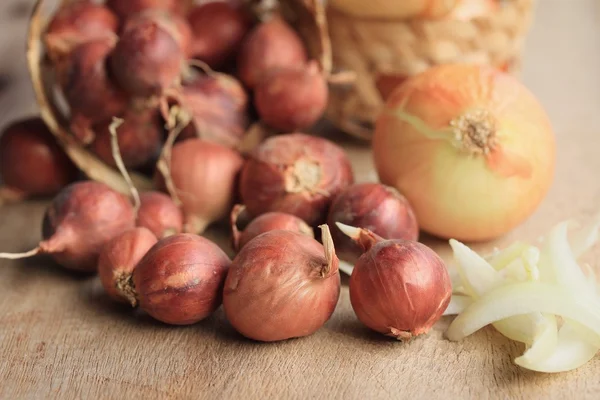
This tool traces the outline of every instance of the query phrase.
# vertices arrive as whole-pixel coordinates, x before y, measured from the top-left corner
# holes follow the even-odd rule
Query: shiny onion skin
[[[515,78],[489,67],[470,65],[446,65],[435,67],[409,79],[394,91],[377,121],[373,142],[375,165],[382,183],[395,187],[406,197],[414,209],[421,228],[425,231],[436,236],[464,241],[481,241],[493,239],[510,231],[533,213],[547,193],[553,180],[556,155],[556,144],[548,116],[533,95]]]
[[[93,124],[102,122],[122,114],[126,110],[128,98],[111,79],[106,67],[107,58],[114,48],[116,42],[112,39],[98,39],[84,43],[71,52],[70,56],[64,59],[57,67],[58,78],[67,101],[71,109],[71,128],[76,137],[84,144],[88,144],[93,140],[94,136],[92,129]]]
[[[110,57],[111,70],[120,86],[131,95],[142,98],[162,95],[165,90],[174,86],[179,80],[185,60],[185,53],[175,31],[165,26],[162,17],[139,14],[136,20],[131,20],[127,23],[115,48]]]
[[[246,38],[238,55],[238,72],[241,80],[248,88],[254,88],[264,74],[274,69],[300,66],[306,63],[308,58],[305,47],[297,33],[284,21],[280,18],[274,18],[260,24],[252,30]]]
[[[355,229],[360,232],[355,237],[358,243],[363,247],[365,252],[356,263],[350,279],[349,288],[351,304],[359,320],[371,329],[399,340],[408,340],[419,335],[428,333],[434,324],[439,320],[449,304],[452,291],[451,281],[444,262],[433,250],[418,242],[402,240],[384,240],[367,230]]]
[[[191,53],[193,57],[206,63],[212,68],[218,68],[231,59],[238,51],[244,38],[251,28],[251,21],[242,8],[227,2],[210,2],[193,7],[188,16],[188,20],[193,32],[193,41]]]
[[[249,222],[245,228],[240,232],[238,226],[238,220],[240,216],[244,211],[245,207],[238,205],[234,207],[231,216],[231,224],[234,250],[238,251],[254,238],[269,231],[280,230],[296,232],[314,238],[314,234],[313,229],[309,226],[301,219],[293,215],[279,212],[272,212],[261,215]]]
[[[181,210],[168,195],[160,192],[145,192],[140,195],[140,206],[138,210],[136,226],[140,227],[144,227],[150,230],[158,239],[181,233],[183,229],[183,214]]]
[[[53,17],[49,24],[44,37],[45,43],[48,49],[48,53],[51,59],[56,62],[61,58],[66,56],[77,46],[88,41],[98,39],[115,37],[117,33],[119,24],[118,17],[105,6],[86,1],[79,1],[62,6]]]
[[[415,241],[419,238],[419,227],[414,213],[410,204],[396,189],[377,183],[363,183],[350,186],[340,193],[334,200],[329,211],[328,224],[331,228],[337,254],[341,259],[351,262],[356,261],[363,253],[362,248],[346,235],[336,226],[337,222],[370,230],[379,236],[386,239],[401,239]]]
[[[177,143],[172,150],[170,171],[172,180],[184,214],[184,232],[193,233],[202,233],[212,223],[227,217],[234,202],[238,175],[243,163],[243,158],[238,152],[223,146],[198,139],[190,139]],[[166,191],[167,187],[162,174],[156,173],[156,186]]]
[[[101,283],[107,295],[117,302],[128,303],[135,307],[137,303],[135,296],[135,290],[132,285],[132,275],[133,271],[139,262],[145,255],[157,242],[156,236],[148,229],[139,227],[128,230],[117,236],[105,244],[100,254],[98,265],[98,272]]]
[[[242,201],[251,216],[257,216],[268,212],[277,211],[294,215],[302,219],[311,226],[315,226],[325,221],[330,203],[336,195],[354,181],[351,165],[344,151],[329,140],[298,133],[272,137],[263,142],[253,153],[243,168],[240,180],[240,192]]]
[[[185,10],[184,3],[186,2],[182,0],[107,0],[105,5],[123,20],[126,20],[135,15],[148,10],[165,11],[179,14],[183,14]]]
[[[39,245],[40,251],[51,255],[59,265],[71,270],[86,272],[96,272],[100,252],[105,243],[125,231],[134,227],[135,216],[133,208],[128,198],[101,183],[92,181],[85,181],[72,184],[61,191],[55,198],[45,213],[42,232],[44,240]]]
[[[151,9],[138,14],[133,18],[127,21],[123,29],[124,30],[132,29],[135,24],[145,24],[149,21],[157,23],[174,38],[185,55],[189,55],[191,51],[192,39],[192,30],[187,20],[183,17],[179,15],[170,13],[163,10],[153,10]]]
[[[340,292],[340,278],[337,258],[331,242],[325,247],[310,237],[296,232],[284,231],[270,231],[255,238],[247,244],[233,261],[225,283],[223,302],[225,313],[232,326],[240,333],[250,339],[267,342],[277,341],[310,335],[322,327],[329,319],[335,310]]]
[[[327,106],[328,96],[328,87],[325,78],[316,61],[311,61],[305,66],[298,66],[275,69],[266,73],[255,88],[254,100],[260,117],[267,125],[284,132],[300,131],[312,127],[324,114]]]
[[[140,308],[159,321],[174,325],[189,325],[200,321],[212,314],[222,303],[222,288],[231,260],[217,245],[205,238],[190,234],[179,234],[160,240],[138,264],[133,273],[133,281]]]
[[[72,182],[77,178],[78,172],[76,167],[60,147],[51,133],[40,118],[35,117],[17,121],[6,127],[0,135],[0,176],[4,184],[9,188],[30,196],[40,196],[53,195]]]
[[[117,128],[118,143],[121,157],[124,163],[127,168],[136,168],[144,166],[156,158],[160,151],[162,143],[163,131],[162,122],[159,113],[153,109],[140,110],[142,111],[128,110],[123,116],[124,123]],[[95,138],[91,145],[91,150],[103,161],[107,164],[114,167],[116,166],[112,150],[110,127],[113,122],[112,119],[104,122],[94,127]]]
[[[192,116],[192,122],[181,135],[181,139],[195,137],[235,149],[241,142],[246,133],[247,128],[249,124],[248,109],[249,100],[246,91],[239,81],[233,77],[222,73],[213,73],[208,75],[200,75],[190,82],[186,83],[181,89],[181,95],[179,101],[183,109]]]

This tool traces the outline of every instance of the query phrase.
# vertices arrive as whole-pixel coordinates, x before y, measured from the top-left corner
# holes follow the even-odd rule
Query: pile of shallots
[[[451,296],[450,279],[442,261],[432,250],[417,242],[419,229],[412,207],[397,190],[377,183],[355,184],[352,168],[344,149],[326,139],[303,133],[321,118],[327,103],[327,83],[316,61],[310,61],[300,36],[275,12],[259,22],[244,7],[228,2],[211,2],[185,9],[183,1],[107,1],[104,5],[89,1],[69,2],[57,11],[44,36],[48,56],[70,113],[70,130],[78,145],[86,147],[107,164],[118,168],[131,187],[131,199],[102,182],[84,180],[41,119],[22,120],[7,128],[0,142],[0,157],[4,199],[57,194],[47,210],[42,225],[42,240],[34,250],[23,254],[0,254],[0,258],[16,259],[41,254],[50,255],[61,267],[85,273],[97,273],[109,297],[139,307],[156,320],[175,325],[193,324],[211,315],[222,304],[230,324],[244,336],[263,342],[311,335],[327,322],[336,308],[340,292],[340,258],[356,264],[350,283],[351,303],[359,319],[373,330],[403,340],[427,332],[445,311]],[[220,222],[230,223],[233,249],[238,253],[233,260],[216,244],[201,236],[208,226]],[[245,138],[254,117],[275,133],[245,152]],[[152,174],[156,190],[138,194],[127,174],[131,170]]]

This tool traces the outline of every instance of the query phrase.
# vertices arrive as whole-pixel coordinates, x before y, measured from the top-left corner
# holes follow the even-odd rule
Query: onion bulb
[[[243,168],[240,180],[240,192],[242,201],[251,216],[256,216],[273,211],[283,212],[300,217],[312,227],[326,220],[329,206],[337,194],[353,182],[354,177],[350,163],[344,150],[328,140],[299,133],[271,137],[263,142],[253,153]]]
[[[400,340],[409,340],[416,336],[428,333],[435,323],[440,319],[450,302],[452,292],[451,281],[445,264],[435,252],[423,244],[414,241],[400,240],[384,240],[368,230],[355,228],[338,223],[339,228],[363,247],[364,253],[356,263],[350,279],[349,287],[351,304],[359,320],[373,330]]]
[[[467,241],[488,240],[507,233],[530,215],[544,198],[553,180],[556,148],[554,137],[547,114],[532,94],[515,78],[487,67],[471,65],[444,65],[433,68],[408,80],[391,95],[377,123],[373,143],[375,164],[382,183],[395,187],[408,199],[414,209],[421,228],[433,235]]]
[[[190,139],[177,143],[172,149],[169,168],[166,181],[163,174],[156,174],[157,187],[167,190],[172,182],[171,194],[181,205],[184,215],[184,232],[193,233],[202,233],[210,224],[227,217],[234,202],[238,174],[243,164],[243,159],[239,153],[226,147],[199,139]]]
[[[340,278],[338,270],[338,260],[326,224],[323,228],[323,246],[312,238],[296,232],[286,231],[271,231],[259,236],[247,244],[233,261],[225,282],[223,305],[228,320],[239,333],[254,340],[269,342],[310,335],[322,327],[332,315],[338,302],[340,290]]]

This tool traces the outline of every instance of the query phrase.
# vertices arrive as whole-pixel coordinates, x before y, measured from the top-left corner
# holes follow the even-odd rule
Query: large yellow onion
[[[548,117],[536,98],[515,78],[488,67],[469,65],[447,65],[432,68],[408,80],[391,95],[377,123],[373,142],[375,162],[381,181],[400,190],[413,206],[420,226],[426,231],[437,236],[467,241],[488,240],[504,234],[519,224],[535,210],[549,189],[553,178],[555,159],[555,140]]]
[[[357,17],[368,18],[403,19],[416,17],[423,18],[435,18],[444,16],[451,12],[461,0],[371,0],[367,1],[363,0],[329,0],[329,5],[338,10]]]

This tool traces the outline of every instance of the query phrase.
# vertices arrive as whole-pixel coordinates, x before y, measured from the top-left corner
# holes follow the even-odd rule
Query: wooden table
[[[442,321],[429,336],[404,344],[387,340],[364,329],[355,318],[349,303],[346,280],[335,315],[319,332],[308,338],[272,344],[257,344],[239,337],[226,322],[222,311],[196,326],[172,328],[112,304],[103,294],[96,278],[79,278],[63,271],[43,258],[20,262],[0,262],[0,399],[32,398],[197,398],[216,399],[311,398],[376,399],[380,398],[443,399],[527,398],[592,399],[600,397],[600,357],[575,372],[548,376],[521,370],[511,360],[522,352],[522,345],[504,339],[492,329],[486,329],[459,343],[451,343],[442,337],[448,321]],[[480,250],[508,243],[517,238],[534,239],[556,223],[569,217],[586,218],[600,208],[600,14],[597,0],[542,0],[538,9],[537,22],[528,42],[524,80],[546,107],[557,131],[559,151],[555,185],[537,213],[518,229],[498,242],[481,245]],[[24,65],[23,45],[28,1],[4,1],[0,3],[0,125],[14,118],[36,112]],[[16,251],[28,249],[38,241],[44,202],[10,206],[0,209],[0,249]],[[362,180],[373,179],[368,151],[350,143],[348,147]],[[445,242],[430,242],[445,258],[450,254]],[[586,261],[600,267],[600,247]],[[216,230],[209,234],[223,242],[223,233]]]

